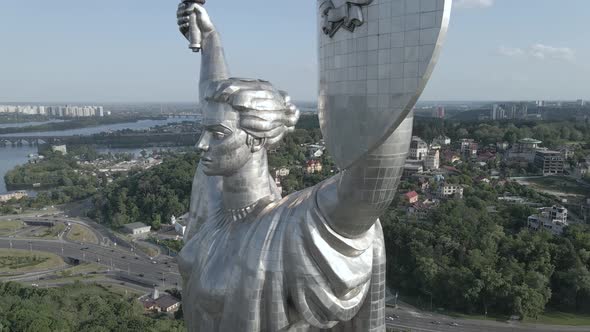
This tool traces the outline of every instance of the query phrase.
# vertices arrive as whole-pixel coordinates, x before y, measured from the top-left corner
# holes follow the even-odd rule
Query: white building
[[[442,135],[440,136],[439,136],[433,140],[433,144],[437,144],[441,146],[446,146],[450,145],[452,141],[451,140],[449,137]]]
[[[312,144],[307,147],[308,149],[309,157],[312,158],[319,158],[323,156],[325,148],[324,146],[316,144]]]
[[[184,236],[184,235],[186,231],[188,218],[188,213],[187,213],[177,218],[176,219],[173,215],[171,219],[171,224],[174,225],[175,230],[177,234]]]
[[[290,172],[289,168],[283,167],[278,169],[275,172],[275,178],[288,176],[290,173]]]
[[[447,184],[441,184],[437,191],[437,195],[439,199],[450,198],[448,197],[458,196],[459,198],[463,198],[464,190],[464,189],[461,185]]]
[[[440,168],[440,151],[438,150],[431,150],[427,155],[424,161],[424,169],[427,170],[436,170]]]
[[[139,235],[149,233],[151,230],[151,226],[146,225],[140,222],[135,222],[137,223],[133,223],[127,224],[123,226],[126,231],[130,234],[133,235]]]
[[[68,154],[67,153],[67,149],[66,145],[53,145],[55,146],[51,146],[52,151],[55,152],[60,152],[64,155]]]
[[[0,202],[5,202],[9,201],[13,199],[20,200],[20,199],[28,197],[28,193],[25,191],[17,191],[11,193],[0,195]]]
[[[568,226],[568,211],[565,207],[557,206],[550,207],[546,207],[539,209],[540,213],[536,215],[529,216],[527,222],[528,228],[534,231],[538,231],[542,229],[550,232],[555,235],[560,235],[563,233],[563,229]]]
[[[424,160],[426,157],[428,153],[428,144],[419,137],[413,135],[412,140],[410,146],[410,150],[409,159],[416,160]]]

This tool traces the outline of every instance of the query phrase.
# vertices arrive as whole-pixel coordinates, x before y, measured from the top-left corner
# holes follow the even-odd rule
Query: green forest
[[[94,197],[94,208],[88,215],[114,228],[118,228],[125,224],[138,221],[148,224],[158,230],[163,223],[169,223],[171,216],[180,216],[188,211],[193,177],[198,161],[198,155],[194,152],[167,158],[162,164],[149,170],[132,173],[127,177],[119,179],[108,185]]]
[[[562,237],[553,236],[546,232],[529,232],[526,228],[526,217],[533,211],[524,206],[505,207],[496,214],[488,213],[485,207],[497,203],[483,200],[476,197],[468,197],[464,201],[454,200],[445,202],[429,216],[427,222],[406,222],[398,217],[399,210],[391,210],[389,214],[382,218],[384,229],[388,263],[387,268],[388,285],[406,295],[421,299],[423,306],[432,297],[435,308],[441,307],[450,310],[474,314],[485,314],[518,315],[523,318],[535,318],[547,309],[571,312],[588,312],[590,308],[590,232],[587,226],[577,225],[569,227]]]
[[[527,138],[534,138],[543,141],[543,146],[553,148],[561,144],[588,142],[590,141],[590,124],[586,122],[563,121],[557,122],[530,121],[516,122],[460,122],[449,120],[441,121],[440,119],[418,118],[414,126],[414,134],[419,136],[428,142],[441,135],[445,135],[449,137],[454,141],[465,138],[473,138],[482,145],[493,144],[501,142],[515,143],[518,139]]]
[[[176,332],[185,331],[183,320],[176,320],[165,315],[144,315],[143,306],[133,297],[124,297],[120,294],[110,291],[106,286],[77,283],[57,288],[42,289],[24,286],[15,282],[0,283],[0,332],[52,332],[56,331],[65,332],[100,332],[123,331]]]

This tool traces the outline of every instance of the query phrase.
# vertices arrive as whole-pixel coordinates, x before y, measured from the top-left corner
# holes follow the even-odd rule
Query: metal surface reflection
[[[178,258],[183,281],[183,310],[189,331],[384,331],[385,259],[383,236],[378,218],[393,199],[409,147],[413,120],[410,111],[429,77],[448,21],[451,0],[392,0],[354,1],[332,0],[332,8],[356,8],[354,27],[328,33],[320,31],[321,78],[320,105],[323,134],[343,171],[318,185],[282,198],[269,174],[267,163],[267,149],[276,144],[294,127],[300,114],[285,92],[275,89],[268,81],[230,78],[219,35],[204,7],[195,3],[181,3],[177,15],[181,33],[191,40],[191,32],[200,31],[202,58],[199,89],[205,129],[198,143],[202,158],[195,175],[185,245]],[[392,85],[395,68],[402,68],[402,86]],[[386,65],[393,65],[381,76],[381,54],[387,57]],[[318,17],[323,20],[326,13],[323,0],[318,3]],[[400,20],[404,21],[400,36],[394,36],[393,26],[398,26]],[[348,19],[332,16],[332,23],[344,23]],[[369,78],[369,72],[375,69],[380,79]],[[380,36],[387,34],[389,43],[381,44]],[[395,43],[396,38],[402,38],[401,46]],[[381,105],[381,97],[389,101]]]

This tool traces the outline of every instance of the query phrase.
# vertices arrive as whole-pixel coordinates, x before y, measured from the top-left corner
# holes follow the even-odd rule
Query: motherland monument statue
[[[213,332],[218,331],[385,331],[385,261],[384,240],[379,218],[394,198],[408,151],[412,134],[413,108],[428,81],[439,55],[450,18],[451,0],[317,0],[320,78],[318,112],[326,146],[341,172],[316,186],[282,197],[270,175],[267,163],[267,152],[295,128],[300,112],[286,93],[264,80],[231,77],[225,58],[220,36],[202,1],[183,1],[177,12],[180,31],[190,42],[191,48],[202,55],[199,86],[203,131],[197,146],[202,155],[194,177],[185,246],[178,256],[179,267],[183,280],[183,312],[189,331]]]

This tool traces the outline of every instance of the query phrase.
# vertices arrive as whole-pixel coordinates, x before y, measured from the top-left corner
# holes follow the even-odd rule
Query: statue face
[[[214,102],[206,102],[203,106],[204,110],[203,129],[202,135],[197,145],[202,154],[200,162],[206,175],[213,176],[229,176],[235,173],[245,165],[252,157],[252,151],[250,147],[247,143],[248,134],[239,127],[239,113],[233,109],[230,105]]]

